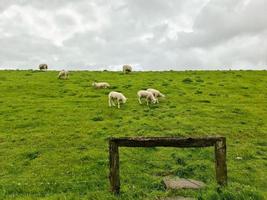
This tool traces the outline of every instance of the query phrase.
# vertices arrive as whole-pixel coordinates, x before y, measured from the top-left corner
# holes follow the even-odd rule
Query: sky
[[[0,69],[37,69],[40,63],[47,63],[49,69],[90,70],[121,70],[123,64],[131,64],[134,70],[196,70],[261,69],[267,69],[267,0],[156,0],[63,0],[0,0]]]

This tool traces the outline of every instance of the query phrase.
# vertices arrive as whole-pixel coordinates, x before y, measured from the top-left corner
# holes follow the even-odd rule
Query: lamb
[[[48,65],[46,64],[40,64],[39,67],[40,70],[47,70],[48,69]]]
[[[63,70],[61,71],[60,71],[58,75],[58,79],[63,79],[61,78],[66,79],[69,77],[69,72],[64,70]]]
[[[150,88],[145,91],[147,91],[151,92],[156,99],[157,103],[159,103],[158,98],[159,97],[164,97],[166,96],[159,91],[155,89]]]
[[[123,102],[121,103],[126,103],[127,99],[123,94],[118,92],[113,91],[111,92],[110,92],[108,96],[109,100],[109,107],[114,106],[115,106],[114,100],[115,101],[116,99],[118,106],[119,109],[120,107],[120,103]]]
[[[124,65],[123,67],[123,71],[124,73],[128,73],[132,72],[132,67],[129,65]]]
[[[155,103],[154,104],[158,101],[157,100],[151,92],[144,90],[139,90],[137,93],[139,103],[142,104],[141,99],[141,98],[145,98],[148,106],[149,102],[151,103]]]
[[[92,86],[98,89],[103,88],[109,88],[110,86],[110,84],[106,82],[100,82],[96,83],[98,82],[94,82],[93,81]]]

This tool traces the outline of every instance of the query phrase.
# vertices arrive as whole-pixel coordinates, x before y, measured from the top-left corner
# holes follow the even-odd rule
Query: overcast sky
[[[163,70],[210,69],[267,69],[267,0],[114,0],[33,0],[0,0],[0,68],[20,69],[37,68],[39,63],[47,63],[50,69],[86,69],[91,70],[100,69],[119,70],[123,64],[132,64],[136,70]]]

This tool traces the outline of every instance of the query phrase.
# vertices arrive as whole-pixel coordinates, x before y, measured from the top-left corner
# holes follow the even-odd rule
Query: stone
[[[187,179],[176,177],[165,177],[163,180],[163,181],[165,185],[166,189],[200,189],[206,186],[206,184],[200,181],[195,180],[191,179]]]
[[[177,197],[167,197],[160,200],[197,200],[195,198],[187,197],[179,196],[175,196]]]

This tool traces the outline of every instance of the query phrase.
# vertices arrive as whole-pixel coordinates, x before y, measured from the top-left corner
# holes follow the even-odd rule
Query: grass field
[[[167,72],[136,72],[128,75],[124,75],[118,72],[91,72],[83,71],[71,72],[69,80],[58,80],[56,71],[41,72],[37,71],[0,71],[0,199],[136,199],[156,199],[160,197],[180,195],[212,200],[221,199],[227,200],[238,199],[267,199],[267,71],[209,71]],[[120,197],[115,197],[109,192],[108,169],[108,138],[123,136],[212,136],[221,135],[227,138],[228,187],[218,189],[215,182],[214,157],[214,148],[194,148],[186,149],[164,148],[121,148],[120,152],[121,166],[121,193]],[[203,181],[207,184],[207,188],[197,191],[188,190],[174,191],[168,191],[163,188],[162,179],[166,175],[192,178]],[[156,88],[165,94],[167,98],[161,100],[160,104],[148,106],[138,104],[136,92],[149,87]],[[108,107],[107,93],[112,90],[120,91],[125,94],[129,101],[119,109]],[[93,80],[109,82],[113,88],[100,90],[92,89],[91,84]]]

